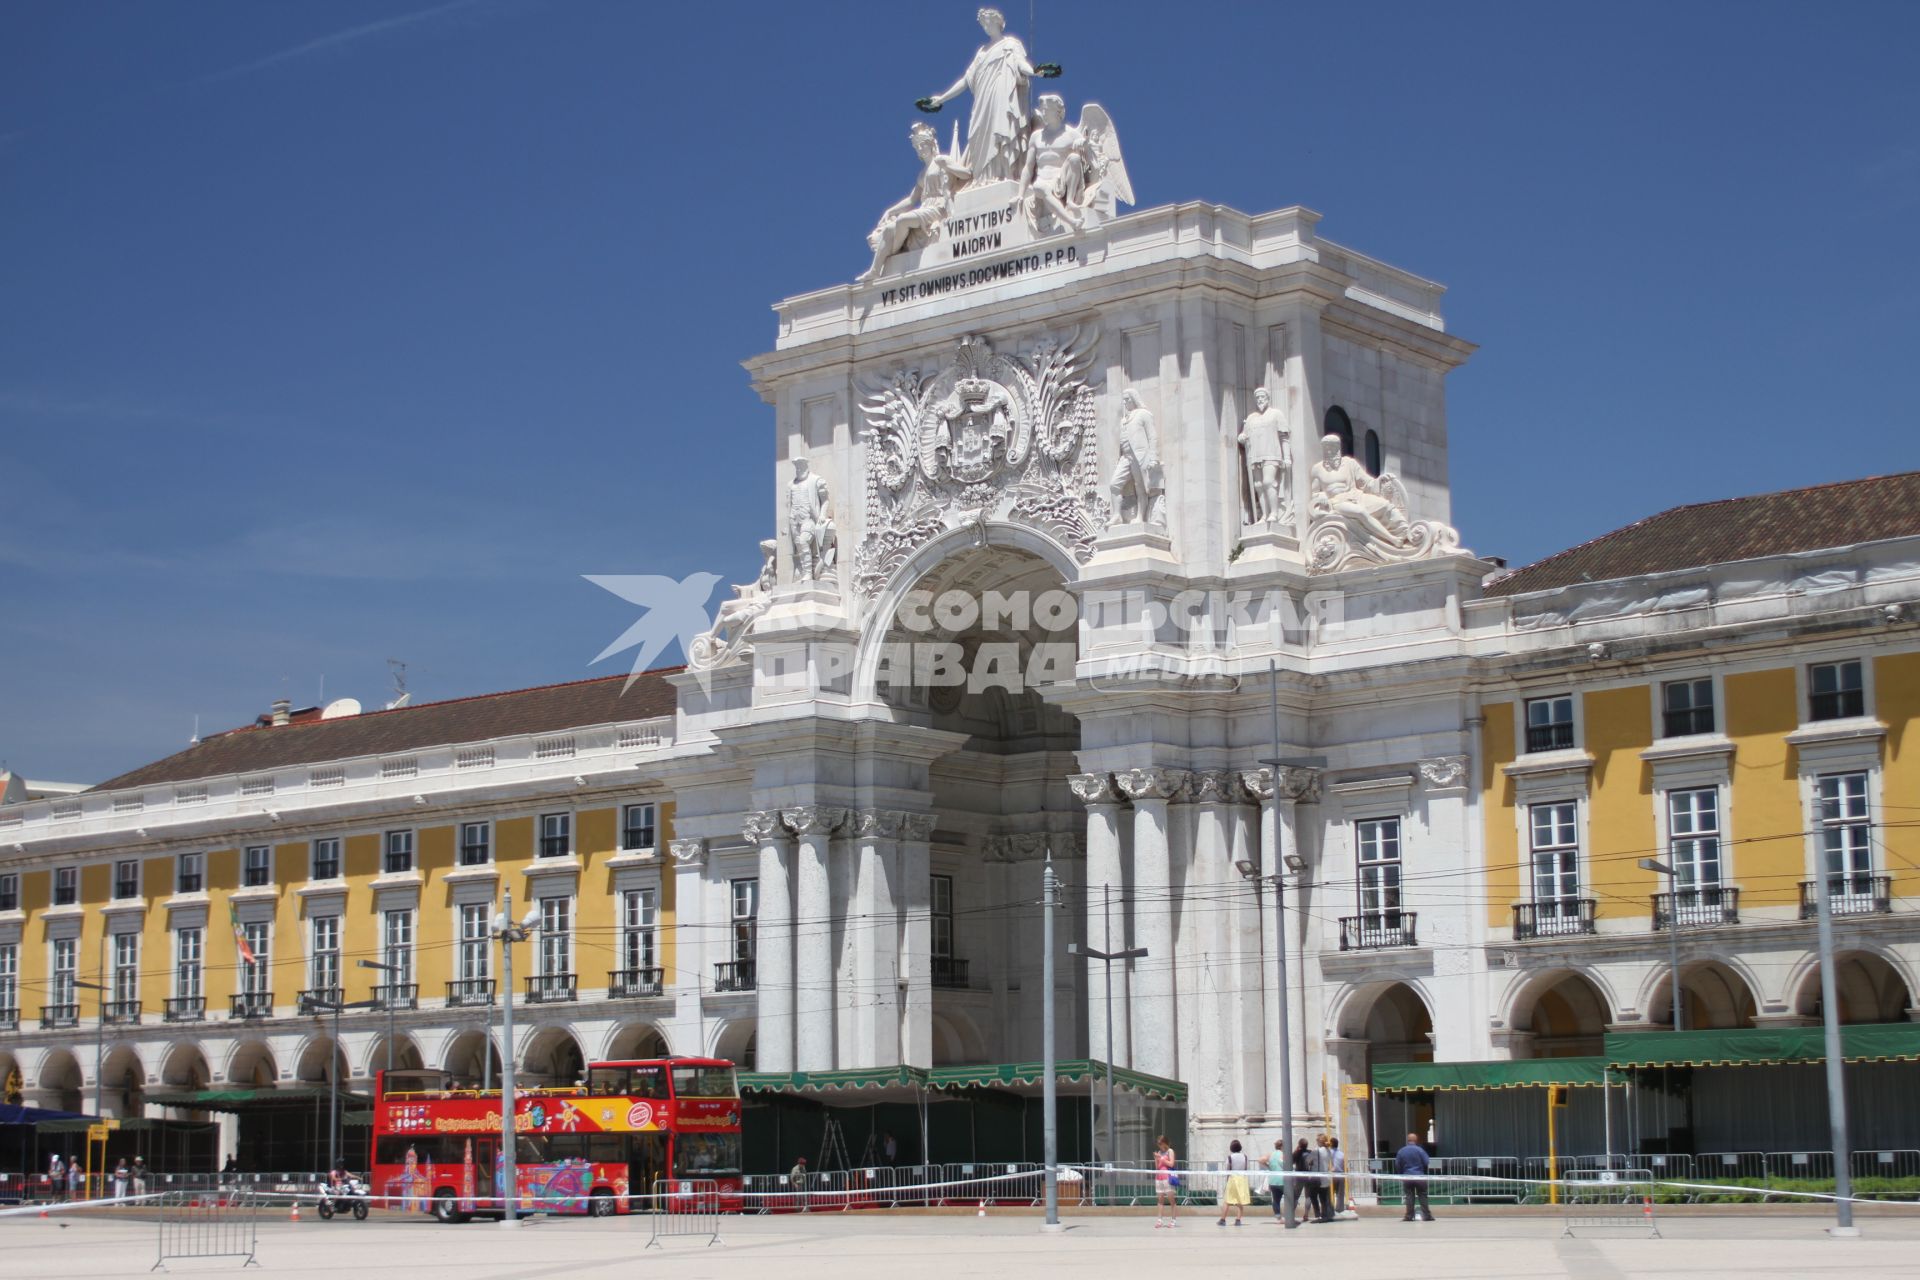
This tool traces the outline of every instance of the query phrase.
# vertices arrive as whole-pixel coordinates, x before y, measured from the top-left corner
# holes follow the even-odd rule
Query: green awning
[[[1606,1065],[1605,1057],[1600,1056],[1485,1061],[1379,1064],[1371,1069],[1372,1090],[1381,1093],[1532,1088],[1558,1085],[1579,1087],[1603,1085]]]
[[[150,1093],[145,1096],[145,1103],[182,1109],[237,1112],[299,1104],[310,1105],[317,1100],[326,1100],[331,1093],[327,1085],[301,1084],[281,1087],[235,1087],[179,1092]],[[337,1095],[341,1108],[371,1106],[372,1098],[343,1088]]]
[[[167,1132],[189,1132],[212,1128],[212,1121],[189,1121],[142,1117],[128,1117],[119,1120],[116,1132],[162,1131]],[[79,1118],[43,1122],[36,1127],[40,1133],[84,1133],[95,1121]]]
[[[873,1093],[903,1089],[937,1091],[973,1088],[1035,1088],[1043,1081],[1043,1064],[1030,1062],[939,1067],[929,1070],[907,1066],[811,1072],[740,1072],[737,1078],[742,1091],[808,1094]],[[1115,1086],[1182,1103],[1188,1094],[1183,1083],[1123,1068],[1113,1069]],[[1107,1066],[1096,1060],[1069,1060],[1056,1063],[1056,1081],[1066,1084],[1082,1084],[1106,1080]]]
[[[1616,1033],[1605,1036],[1606,1060],[1615,1067],[1728,1066],[1815,1062],[1825,1061],[1824,1031],[1819,1025],[1806,1027]],[[1841,1028],[1843,1060],[1851,1062],[1920,1061],[1920,1023],[1846,1025]]]

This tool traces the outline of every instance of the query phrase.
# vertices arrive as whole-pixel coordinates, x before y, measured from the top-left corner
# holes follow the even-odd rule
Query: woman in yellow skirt
[[[1227,1175],[1221,1201],[1222,1213],[1217,1225],[1223,1227],[1227,1224],[1226,1210],[1231,1207],[1234,1215],[1234,1226],[1239,1227],[1244,1225],[1244,1209],[1251,1202],[1247,1177],[1248,1159],[1244,1153],[1240,1141],[1236,1139],[1231,1142],[1226,1162]]]

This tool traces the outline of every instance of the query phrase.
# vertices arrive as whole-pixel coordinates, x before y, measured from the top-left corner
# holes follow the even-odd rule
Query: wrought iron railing
[[[418,984],[412,983],[382,985],[373,988],[372,997],[382,1010],[412,1010],[418,1007]]]
[[[753,991],[756,987],[756,962],[751,960],[716,963],[715,968],[714,987],[716,992],[723,993]]]
[[[931,958],[931,984],[933,988],[965,990],[969,988],[969,961],[963,958],[935,956]]]
[[[320,1012],[329,1011],[332,1006],[345,1004],[343,989],[336,987],[326,987],[302,990],[297,994],[297,1005],[304,1010],[311,1007]]]
[[[230,996],[230,1019],[251,1019],[271,1016],[273,1009],[273,996],[271,992],[240,992]]]
[[[1567,749],[1574,747],[1574,729],[1570,722],[1528,726],[1526,733],[1526,750],[1531,753]]]
[[[1704,886],[1679,890],[1677,894],[1659,893],[1653,895],[1653,928],[1660,931],[1671,927],[1676,917],[1681,928],[1707,927],[1738,922],[1739,889],[1731,886]]]
[[[1513,935],[1515,940],[1595,934],[1596,900],[1589,898],[1555,898],[1515,904],[1513,908]]]
[[[19,1009],[12,1007],[0,1007],[0,1031],[17,1031],[19,1026]]]
[[[1349,951],[1417,946],[1417,912],[1393,910],[1340,918],[1340,950]]]
[[[495,999],[495,980],[491,978],[470,978],[449,981],[446,985],[446,1003],[449,1008],[491,1006]]]
[[[191,997],[169,997],[166,1001],[163,1019],[167,1022],[178,1022],[199,1021],[204,1019],[206,1010],[206,999],[200,995]]]
[[[1859,872],[1830,875],[1826,878],[1830,910],[1836,917],[1891,913],[1890,876]],[[1800,919],[1814,919],[1817,915],[1817,881],[1809,880],[1800,883]]]
[[[140,1023],[142,1012],[142,1002],[138,1000],[117,1000],[108,1002],[102,1007],[102,1020],[109,1025],[131,1025]]]
[[[531,1003],[551,1003],[573,1001],[577,999],[577,976],[571,972],[528,976],[527,1000]]]
[[[630,998],[662,995],[663,987],[663,970],[657,967],[614,970],[608,972],[608,995],[612,998]]]
[[[40,1023],[42,1029],[54,1029],[71,1028],[78,1025],[79,1015],[77,1003],[42,1005]]]

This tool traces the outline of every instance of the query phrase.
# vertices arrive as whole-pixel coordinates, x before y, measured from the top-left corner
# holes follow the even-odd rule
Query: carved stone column
[[[936,822],[933,814],[909,813],[903,819],[900,849],[900,900],[903,905],[900,951],[907,990],[900,1034],[904,1064],[928,1069],[932,1064],[932,1018],[930,892],[930,841]]]
[[[790,841],[776,811],[749,812],[742,827],[745,838],[759,847],[758,882],[754,981],[757,994],[756,1067],[762,1071],[787,1072],[795,1068],[793,903]]]
[[[1179,1062],[1175,992],[1175,935],[1168,833],[1168,802],[1188,784],[1190,774],[1183,770],[1154,767],[1132,769],[1116,775],[1116,783],[1133,804],[1133,905],[1135,945],[1147,947],[1148,957],[1136,962],[1132,1010],[1132,1055],[1134,1068],[1166,1078],[1178,1080]]]
[[[853,980],[849,992],[856,1011],[853,1043],[843,1046],[842,1066],[893,1066],[901,1062],[900,1030],[899,917],[897,850],[906,815],[892,810],[861,810],[853,814],[854,874],[851,921],[854,959]]]
[[[834,1064],[835,1017],[838,1006],[834,981],[832,938],[833,905],[829,876],[831,836],[847,821],[846,809],[803,805],[782,811],[783,822],[798,837],[795,864],[795,965],[794,969],[795,1071],[833,1070]]]
[[[1180,952],[1183,972],[1190,975],[1178,1003],[1184,1009],[1191,1005],[1191,1017],[1185,1019],[1180,1042],[1193,1046],[1194,1056],[1189,1066],[1190,1106],[1194,1114],[1244,1113],[1237,1081],[1239,1064],[1234,1062],[1230,1046],[1230,1011],[1239,999],[1236,916],[1233,885],[1240,878],[1231,866],[1231,806],[1238,790],[1232,774],[1224,770],[1202,770],[1192,773],[1190,814],[1193,848],[1183,898],[1196,905],[1204,901],[1213,909],[1198,910]]]
[[[1122,870],[1120,828],[1121,798],[1109,774],[1076,774],[1067,778],[1073,794],[1085,804],[1088,812],[1084,882],[1084,934],[1090,947],[1108,953],[1127,947],[1126,896]],[[1106,1038],[1106,975],[1096,962],[1087,966],[1089,1055],[1095,1060],[1131,1067],[1126,1020],[1127,1004],[1124,987],[1118,987],[1113,1013],[1115,1046],[1110,1050]],[[1106,909],[1110,898],[1113,911]]]
[[[1268,1107],[1269,1115],[1288,1104],[1296,1115],[1302,1114],[1301,1100],[1307,1096],[1305,1013],[1300,996],[1303,978],[1302,921],[1298,902],[1289,894],[1288,916],[1289,1022],[1294,1060],[1292,1099],[1284,1099],[1280,1087],[1280,993],[1277,985],[1278,919],[1275,912],[1271,877],[1286,873],[1285,854],[1300,851],[1296,805],[1319,802],[1322,775],[1316,770],[1283,765],[1277,772],[1265,768],[1242,772],[1241,783],[1261,804],[1260,873],[1268,879],[1262,889],[1263,1011]]]

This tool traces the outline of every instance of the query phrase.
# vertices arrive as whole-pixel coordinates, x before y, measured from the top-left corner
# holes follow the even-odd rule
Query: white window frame
[[[950,960],[955,959],[954,915],[953,902],[954,877],[949,874],[935,873],[929,876],[929,954],[931,959]]]
[[[1543,918],[1564,918],[1570,914],[1577,918],[1585,880],[1582,853],[1582,806],[1576,798],[1536,800],[1527,805],[1525,817],[1527,837],[1530,899],[1534,905],[1536,927]],[[1542,810],[1568,811],[1567,825],[1571,830],[1571,841],[1553,841],[1543,844],[1539,841],[1540,826],[1537,816]],[[1554,864],[1549,873],[1551,892],[1542,892],[1541,866],[1543,857],[1552,859]],[[1557,837],[1561,832],[1561,816],[1556,812],[1551,821],[1551,830]],[[1572,884],[1572,892],[1566,892],[1569,878]]]
[[[757,877],[739,877],[729,881],[729,959],[735,963],[753,963],[757,961],[757,919],[760,885]]]
[[[557,979],[574,972],[574,897],[567,893],[555,893],[539,897],[539,920],[536,950],[537,976],[542,979]],[[557,987],[551,997],[558,998]]]
[[[569,811],[540,813],[537,823],[537,838],[534,852],[536,860],[566,857],[574,853],[574,827],[573,814]],[[559,852],[551,853],[547,851],[549,839],[561,839],[564,845]],[[557,837],[550,835],[550,824],[557,824],[561,832]]]
[[[1676,674],[1656,682],[1654,687],[1655,707],[1656,740],[1713,735],[1723,732],[1723,692],[1720,679],[1712,673]],[[1670,734],[1667,730],[1667,717],[1669,713],[1667,702],[1669,688],[1682,686],[1695,687],[1703,684],[1707,686],[1710,716],[1710,726],[1704,730],[1694,730],[1686,734]],[[1698,711],[1697,706],[1689,711]]]
[[[1399,814],[1358,819],[1354,823],[1355,878],[1358,910],[1364,928],[1377,929],[1398,926],[1404,905],[1404,828]]]
[[[341,879],[344,873],[342,837],[316,837],[310,844],[309,878],[316,881],[331,881]],[[331,852],[332,869],[331,874],[321,875],[323,846]]]
[[[172,987],[175,1000],[204,999],[204,929],[198,925],[174,929],[174,970]]]
[[[1852,769],[1821,773],[1812,778],[1817,852],[1815,877],[1827,876],[1830,901],[1835,914],[1866,914],[1872,910],[1873,879],[1879,872],[1874,846],[1874,778],[1872,770]],[[1842,860],[1836,869],[1836,854]],[[1858,782],[1857,789],[1847,784]]]
[[[1543,755],[1558,751],[1579,749],[1583,739],[1581,721],[1581,696],[1570,690],[1542,694],[1522,694],[1516,702],[1519,755]],[[1531,707],[1537,703],[1557,703],[1563,701],[1569,704],[1569,729],[1572,740],[1565,746],[1542,748],[1537,751],[1532,748],[1529,738],[1531,723]]]
[[[393,829],[385,831],[382,842],[381,875],[404,875],[413,873],[417,868],[415,853],[415,832],[411,829]],[[396,859],[405,865],[395,866]]]
[[[493,835],[492,824],[487,820],[461,822],[458,832],[457,863],[462,867],[491,865],[493,861]],[[476,844],[485,855],[477,860],[468,860],[468,850]],[[478,832],[478,841],[469,841],[469,835]]]
[[[0,943],[0,1011],[9,1014],[17,1020],[19,1016],[19,944],[15,942]]]
[[[119,902],[139,899],[141,879],[139,859],[120,859],[114,865],[113,880],[110,892],[112,901]],[[124,883],[122,873],[127,868],[132,868],[131,892],[122,893]]]
[[[343,992],[342,957],[341,945],[343,920],[339,914],[321,914],[310,918],[310,943],[309,988],[317,992]]]
[[[417,937],[417,911],[410,907],[387,909],[381,913],[382,962],[391,968],[380,973],[378,985],[384,987],[406,987],[414,984],[415,956]]]
[[[240,959],[239,991],[242,995],[256,996],[265,995],[271,998],[273,987],[271,979],[273,930],[271,921],[254,921],[241,923],[242,933],[256,958],[252,964]]]
[[[635,802],[622,806],[620,840],[623,852],[636,853],[650,853],[657,851],[659,838],[658,809],[656,802]],[[644,828],[649,837],[645,843],[632,843],[629,838],[634,826],[631,815],[637,810],[646,810],[647,816]]]
[[[456,979],[463,982],[482,982],[492,977],[492,942],[491,919],[494,909],[492,903],[466,903],[456,906],[457,953],[456,958]]]
[[[141,934],[130,929],[114,933],[112,937],[112,976],[109,982],[111,991],[102,994],[109,997],[112,1003],[124,1005],[138,1002],[140,998],[140,950]]]
[[[56,1007],[77,1007],[78,957],[78,937],[61,937],[49,940],[49,1005]]]
[[[1873,663],[1864,655],[1842,653],[1810,659],[1799,667],[1800,721],[1803,726],[1815,726],[1873,717],[1875,704],[1873,681]],[[1859,670],[1861,708],[1858,713],[1815,719],[1813,713],[1815,671],[1822,668],[1841,668],[1854,666]]]
[[[79,904],[80,884],[80,868],[76,865],[59,866],[54,869],[51,896],[51,905],[55,907],[73,906]]]
[[[0,873],[0,910],[19,911],[19,873]]]
[[[242,888],[270,887],[273,882],[273,870],[272,847],[268,845],[245,846],[242,856]],[[255,879],[255,855],[260,855],[258,868],[259,878]]]
[[[621,904],[621,931],[620,968],[631,971],[659,969],[657,895],[655,889],[649,887],[623,890]]]
[[[204,853],[193,852],[177,854],[175,869],[174,892],[180,895],[204,893],[206,888],[206,865]],[[190,880],[194,883],[194,887],[187,887]]]

